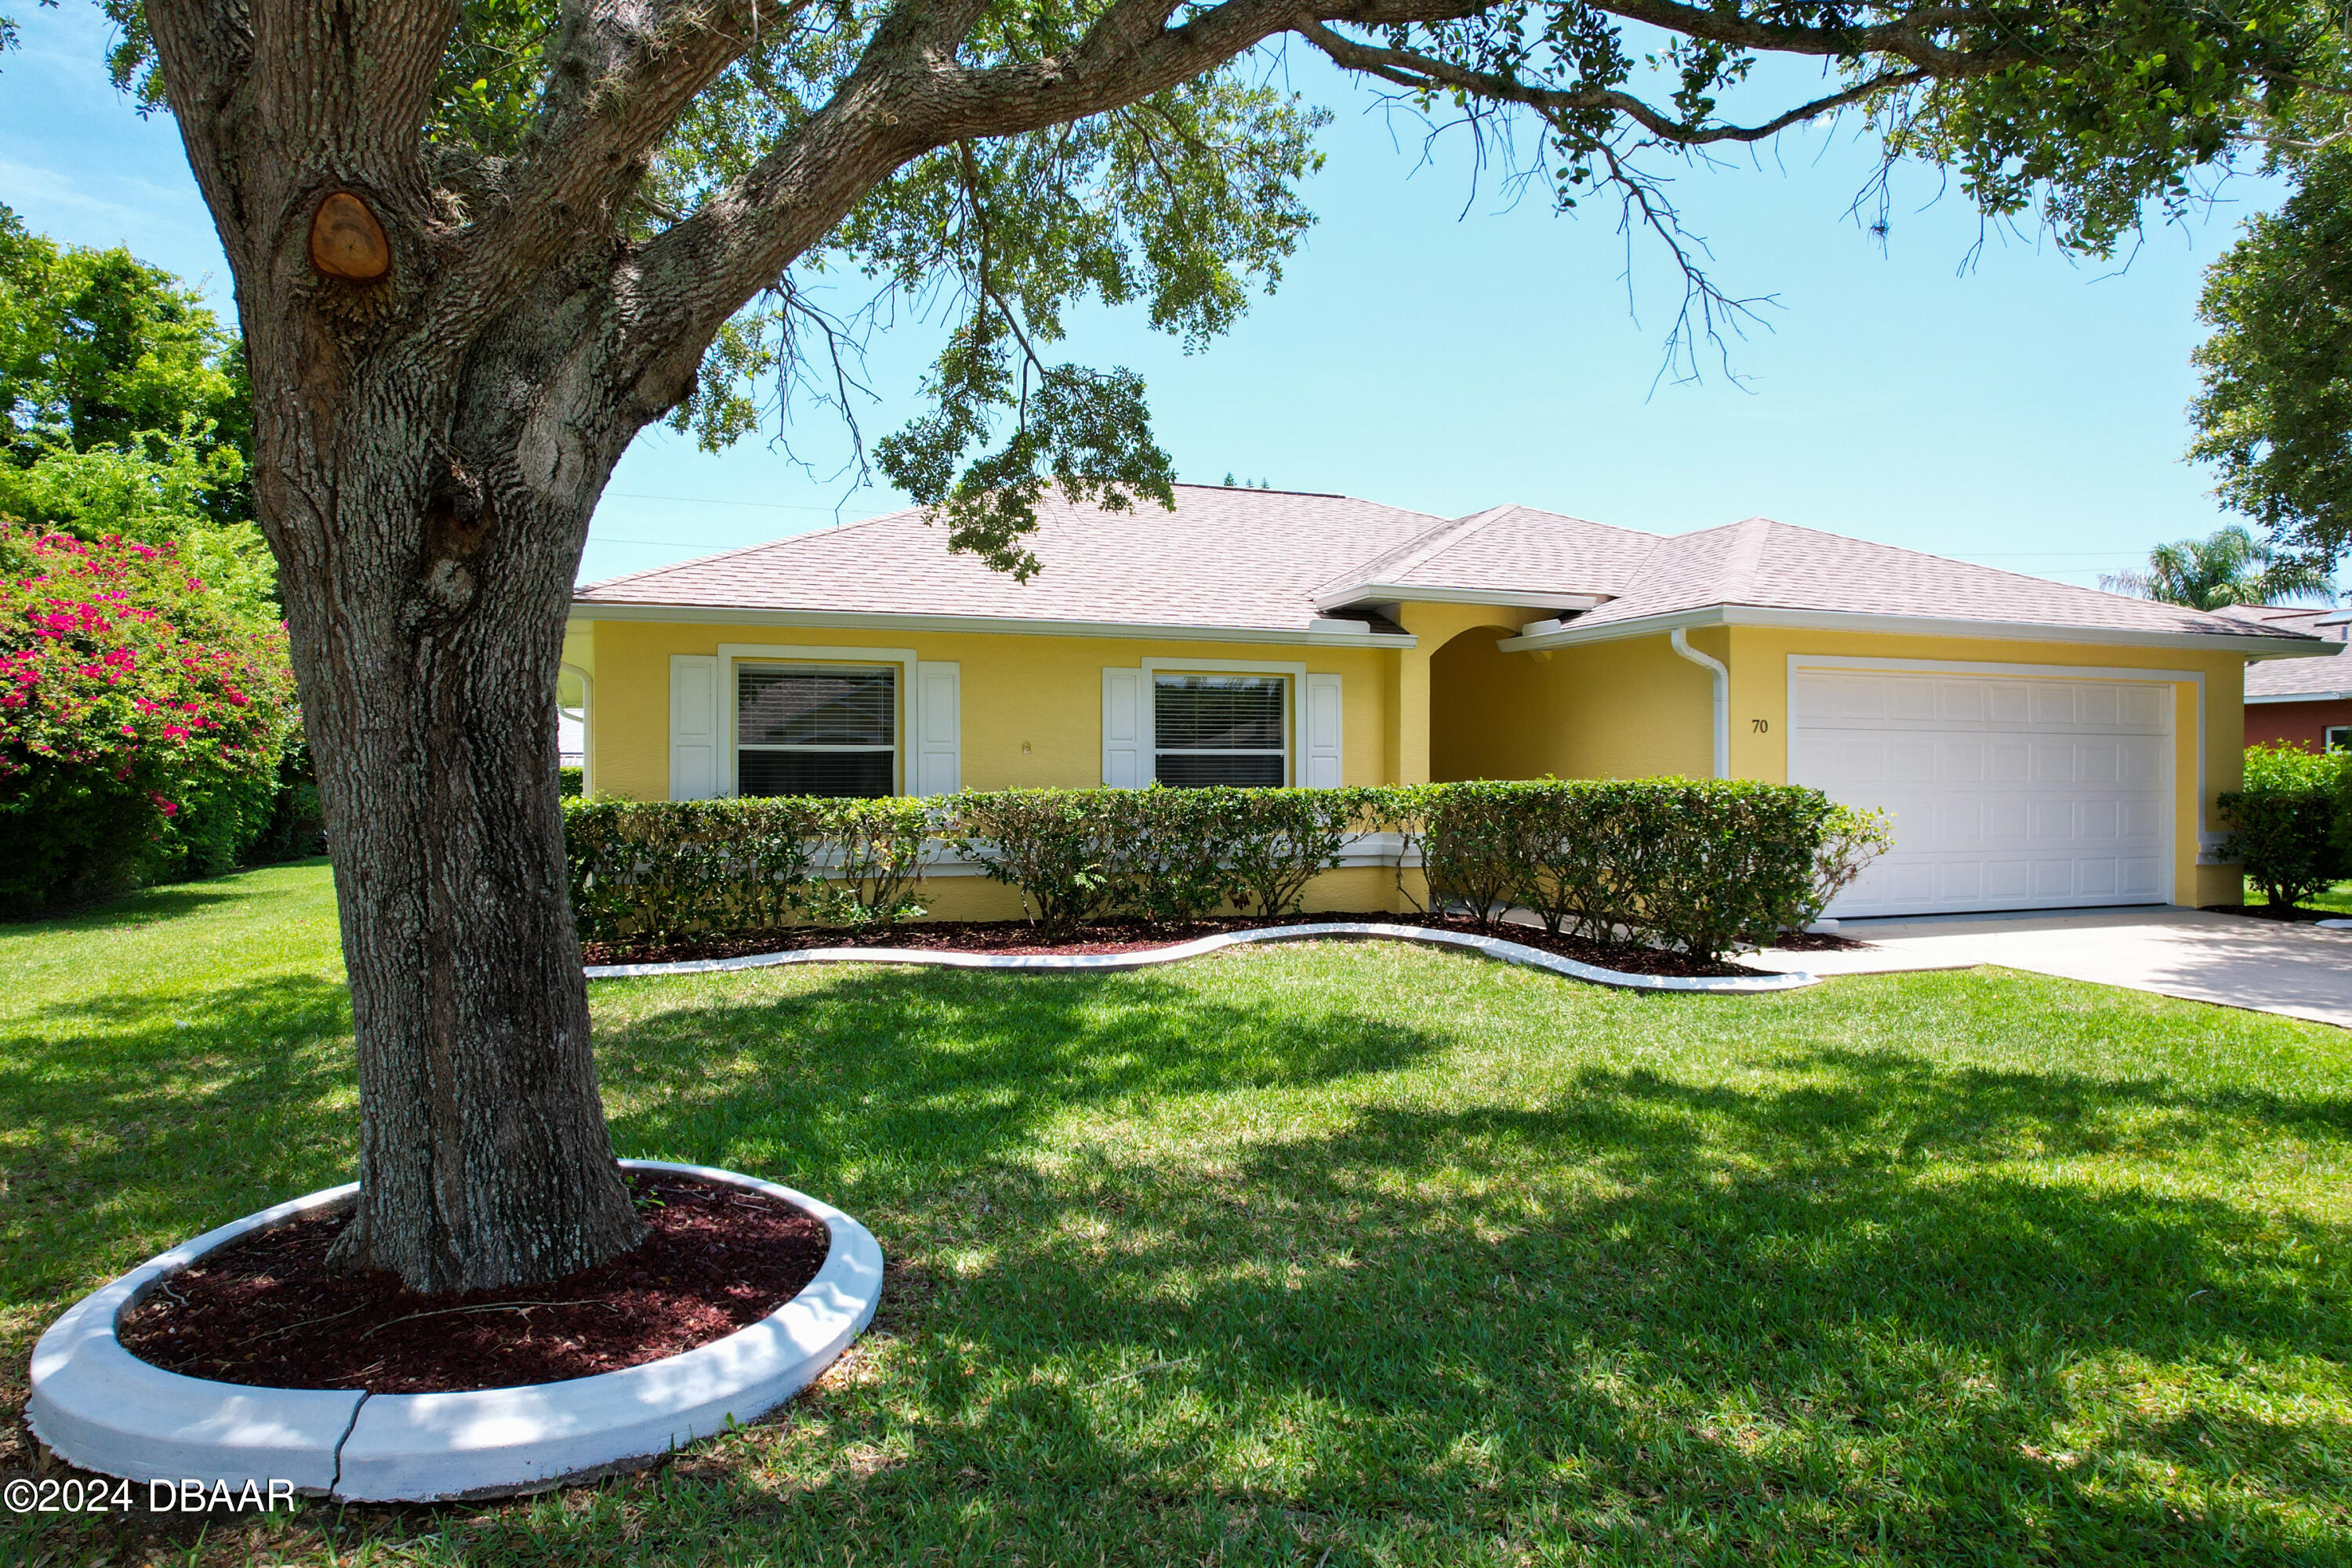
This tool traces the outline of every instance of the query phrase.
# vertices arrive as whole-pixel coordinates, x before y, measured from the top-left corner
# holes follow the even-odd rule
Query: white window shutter
[[[1338,788],[1343,782],[1342,741],[1342,678],[1337,674],[1310,674],[1306,677],[1306,734],[1303,751],[1305,764],[1301,782],[1309,788]]]
[[[929,796],[955,794],[961,787],[960,752],[960,662],[919,661],[917,667],[917,742],[914,771],[916,795]]]
[[[1139,788],[1150,783],[1149,753],[1144,731],[1149,721],[1144,672],[1139,668],[1106,668],[1103,671],[1102,782],[1106,787]]]
[[[715,657],[674,655],[670,658],[669,721],[670,724],[669,799],[675,800],[710,798],[722,795],[718,702],[719,659]]]

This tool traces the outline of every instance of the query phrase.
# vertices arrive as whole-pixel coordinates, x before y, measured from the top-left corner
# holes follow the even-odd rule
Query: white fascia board
[[[905,614],[788,610],[575,601],[570,613],[572,624],[625,621],[928,632],[1124,638],[1176,641],[1405,648],[1417,647],[1415,636],[1313,631],[1303,627],[1265,628]]]
[[[2242,700],[2247,705],[2253,705],[2352,700],[2352,689],[2272,694],[2247,694]]]
[[[2305,646],[2281,647],[2278,637],[2147,631],[1839,612],[1719,605],[1586,626],[1571,622],[1556,632],[1499,640],[1497,647],[1506,651],[1531,651],[1668,633],[1677,628],[1719,626],[1750,626],[1897,635],[2210,649],[2258,657],[2293,657],[2337,651],[2334,646],[2314,637]]]
[[[1319,611],[1358,602],[1409,602],[1585,610],[1607,602],[1606,596],[1589,595],[1559,595],[1520,589],[1487,589],[1456,588],[1381,582],[1365,582],[1318,594],[1312,603]]]

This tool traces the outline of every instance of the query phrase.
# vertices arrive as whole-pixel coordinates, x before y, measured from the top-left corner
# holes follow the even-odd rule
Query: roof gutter
[[[2338,701],[2352,700],[2352,689],[2339,689],[2273,694],[2247,694],[2242,700],[2247,705]]]
[[[1729,778],[1729,744],[1730,730],[1727,668],[1717,659],[1687,645],[1685,627],[1675,626],[1669,633],[1670,646],[1678,656],[1711,672],[1713,698],[1713,750],[1714,777],[1719,780]]]
[[[2209,649],[2259,658],[2329,655],[2342,651],[2342,645],[2298,634],[2242,635],[2150,631],[1738,605],[1715,605],[1590,626],[1572,620],[1554,631],[1498,640],[1497,647],[1506,651],[1534,651],[1671,633],[1675,629],[1718,626],[1750,626],[1866,633]]]
[[[839,612],[574,600],[569,613],[569,622],[628,621],[750,626],[754,626],[928,632],[1123,638],[1193,642],[1297,645],[1322,647],[1415,648],[1415,636],[1295,627],[1242,627],[867,612]],[[1364,627],[1366,622],[1325,620],[1324,627]]]

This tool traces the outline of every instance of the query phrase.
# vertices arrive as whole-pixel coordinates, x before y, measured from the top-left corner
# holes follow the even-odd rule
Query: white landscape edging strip
[[[1754,975],[1696,977],[1646,975],[1601,968],[1500,938],[1415,926],[1363,922],[1320,922],[1220,933],[1168,947],[1106,954],[986,954],[894,948],[825,948],[674,963],[588,966],[583,973],[591,980],[700,973],[802,963],[863,963],[1034,973],[1113,973],[1186,961],[1234,945],[1324,939],[1405,941],[1461,949],[1492,959],[1612,987],[1713,994],[1754,994],[1792,990],[1818,984],[1818,977],[1805,971]]]
[[[353,1501],[422,1501],[533,1490],[628,1465],[766,1414],[816,1379],[870,1321],[881,1293],[884,1258],[872,1234],[852,1216],[792,1189],[719,1169],[628,1159],[625,1168],[700,1176],[783,1199],[824,1221],[831,1237],[826,1261],[804,1289],[761,1321],[693,1351],[619,1372],[551,1384],[458,1394],[408,1395],[247,1387],[180,1376],[137,1359],[117,1342],[114,1325],[161,1279],[239,1236],[348,1199],[357,1184],[328,1189],[218,1228],[144,1264],[78,1303],[44,1335],[35,1352],[28,1419],[38,1437],[73,1464],[132,1479],[195,1479],[239,1489],[246,1480],[291,1479],[299,1489]]]

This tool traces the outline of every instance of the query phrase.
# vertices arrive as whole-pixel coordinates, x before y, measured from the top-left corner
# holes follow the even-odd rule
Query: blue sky
[[[1159,435],[1185,480],[1266,479],[1278,488],[1345,492],[1449,516],[1510,500],[1666,533],[1759,515],[2079,583],[2136,562],[2154,542],[2205,532],[2229,520],[2207,494],[2210,476],[2182,462],[2200,274],[2269,187],[2245,179],[2194,224],[2152,230],[2128,265],[2074,261],[2028,237],[1993,236],[1964,269],[1980,231],[1973,212],[1925,170],[1903,174],[1885,247],[1845,215],[1874,161],[1850,128],[1801,131],[1759,156],[1681,173],[1675,193],[1733,293],[1776,296],[1763,328],[1731,344],[1737,384],[1714,367],[1701,384],[1658,384],[1663,342],[1679,291],[1649,247],[1635,245],[1629,311],[1626,247],[1610,211],[1567,219],[1472,179],[1465,145],[1446,142],[1426,162],[1418,128],[1296,49],[1284,64],[1296,86],[1338,110],[1307,199],[1321,217],[1283,281],[1225,341],[1195,356],[1149,331],[1139,310],[1079,313],[1066,352],[1086,363],[1132,365],[1150,384]],[[226,270],[168,118],[142,121],[105,82],[102,20],[71,1],[61,10],[19,9],[25,47],[0,61],[0,195],[37,230],[89,246],[121,243],[228,296]],[[793,435],[818,471],[803,471],[761,436],[714,457],[666,432],[649,433],[625,457],[596,517],[583,577],[605,576],[889,510],[900,498],[827,474],[845,453],[838,428],[816,416]],[[866,370],[881,402],[860,411],[869,437],[905,419],[935,332],[915,322],[877,342]]]

